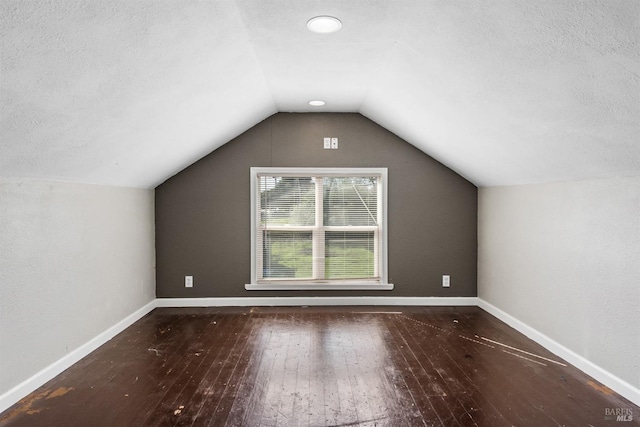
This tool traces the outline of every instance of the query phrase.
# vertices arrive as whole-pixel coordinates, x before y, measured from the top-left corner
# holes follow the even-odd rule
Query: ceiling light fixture
[[[319,100],[312,100],[307,103],[312,106],[321,106],[325,105],[325,101]]]
[[[318,16],[311,19],[307,22],[307,27],[311,32],[325,34],[337,32],[341,29],[342,25],[341,21],[335,17],[329,16]]]

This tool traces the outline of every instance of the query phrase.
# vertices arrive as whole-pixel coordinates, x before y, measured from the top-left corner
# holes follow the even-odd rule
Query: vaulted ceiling
[[[504,185],[640,175],[640,3],[636,0],[304,0],[0,0],[0,177],[38,178],[137,187],[153,187],[275,112],[358,112],[372,119],[480,186]],[[334,15],[344,23],[341,32],[315,35],[306,29],[306,22],[316,15]],[[324,107],[309,107],[310,99],[325,99]]]

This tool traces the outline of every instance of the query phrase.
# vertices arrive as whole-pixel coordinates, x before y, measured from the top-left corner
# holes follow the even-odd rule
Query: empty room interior
[[[0,0],[0,426],[587,426],[640,425],[640,2],[633,0],[484,1],[410,0],[277,0],[117,0]]]

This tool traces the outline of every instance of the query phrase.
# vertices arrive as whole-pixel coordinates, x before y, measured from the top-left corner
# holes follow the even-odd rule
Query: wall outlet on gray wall
[[[442,286],[445,287],[450,287],[450,275],[443,275],[442,278]]]
[[[193,287],[193,276],[185,276],[185,286],[186,288],[190,288]]]

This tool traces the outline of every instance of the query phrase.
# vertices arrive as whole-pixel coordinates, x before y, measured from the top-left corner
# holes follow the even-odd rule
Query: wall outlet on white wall
[[[185,276],[185,287],[190,288],[194,287],[193,286],[193,276]]]
[[[450,287],[450,275],[443,275],[442,278],[442,286],[445,287]]]

